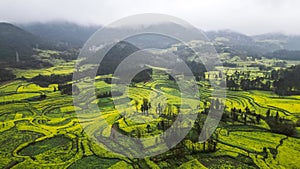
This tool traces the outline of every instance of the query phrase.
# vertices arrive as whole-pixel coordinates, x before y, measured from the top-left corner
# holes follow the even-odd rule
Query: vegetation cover
[[[12,62],[0,70],[0,168],[7,168],[299,168],[298,159],[300,155],[300,97],[299,93],[300,85],[298,76],[300,67],[295,60],[276,59],[249,54],[250,49],[242,55],[239,50],[234,54],[231,49],[235,49],[238,44],[242,45],[249,44],[254,46],[265,38],[271,37],[256,37],[252,38],[227,32],[217,33],[212,33],[208,36],[218,43],[220,57],[224,64],[216,67],[213,71],[206,71],[202,64],[188,56],[194,54],[183,46],[174,46],[175,41],[168,45],[163,41],[166,49],[182,55],[195,75],[201,97],[200,101],[182,96],[176,83],[176,78],[184,78],[184,74],[178,74],[174,77],[170,76],[164,68],[152,67],[136,75],[125,94],[114,88],[113,80],[112,71],[125,56],[130,54],[138,49],[127,42],[121,42],[109,53],[104,61],[105,65],[99,69],[95,77],[89,76],[91,71],[95,66],[91,59],[81,60],[82,65],[74,70],[78,48],[70,48],[66,50],[34,48],[33,53],[30,57],[39,63],[47,63],[35,67],[21,66]],[[204,143],[198,140],[209,111],[220,111],[224,112],[221,120],[213,134]],[[142,147],[149,151],[169,147],[169,151],[155,156],[142,158],[132,158],[121,155],[124,151],[134,154],[139,153],[137,147]],[[220,90],[212,87],[210,80],[220,83],[223,75],[226,79],[226,98],[221,99],[212,95],[212,91]],[[115,142],[110,139],[119,139],[112,129],[127,136],[137,138],[151,138],[134,144],[125,142]],[[82,93],[95,91],[95,97],[84,97],[82,103],[74,107],[72,93],[72,84],[75,92]],[[185,137],[174,148],[164,141],[179,134],[190,125],[191,129]],[[180,114],[192,114],[197,117],[195,121],[182,121],[175,123]],[[84,110],[90,106],[99,106],[99,112],[87,112],[80,114],[76,113]],[[155,139],[151,139],[176,124],[176,130]],[[73,77],[73,72],[77,72],[80,78],[75,84]],[[187,104],[181,106],[181,99],[189,99]],[[87,87],[90,82],[94,82],[95,90]],[[119,103],[123,109],[117,109],[114,101]],[[107,142],[111,143],[113,150],[105,146]],[[224,50],[226,45],[230,46],[229,50]],[[197,109],[193,109],[191,105],[197,105]],[[234,44],[235,39],[242,41]],[[101,136],[102,140],[95,141]],[[130,149],[123,149],[129,145]]]

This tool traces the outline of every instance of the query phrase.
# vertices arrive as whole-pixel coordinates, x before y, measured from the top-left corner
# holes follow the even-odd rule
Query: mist
[[[299,11],[300,1],[294,0],[241,0],[175,0],[171,1],[167,0],[153,0],[149,1],[141,0],[108,0],[104,1],[94,0],[63,0],[65,1],[57,0],[1,0],[0,5],[0,22],[23,23],[42,22],[63,21],[74,22],[78,24],[89,25],[106,25],[121,18],[131,15],[143,13],[159,13],[171,15],[183,19],[197,27],[204,30],[212,30],[229,29],[250,35],[274,32],[289,34],[300,34],[300,9]]]

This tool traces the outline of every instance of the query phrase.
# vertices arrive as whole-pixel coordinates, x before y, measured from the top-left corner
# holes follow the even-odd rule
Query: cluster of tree
[[[73,76],[72,74],[64,75],[59,75],[53,74],[49,76],[39,74],[39,75],[34,77],[30,79],[27,80],[30,82],[32,82],[43,87],[48,87],[48,85],[53,84],[64,84],[70,81],[72,81]]]
[[[285,119],[284,117],[280,117],[279,113],[277,110],[276,113],[273,117],[271,110],[269,108],[266,113],[266,117],[265,120],[268,124],[270,127],[272,132],[283,134],[290,136],[292,136],[296,133],[295,124],[294,125],[293,121]]]
[[[203,114],[208,114],[210,110],[220,110],[224,109],[224,103],[222,103],[222,101],[218,99],[212,99],[210,100],[210,104],[209,106],[207,101],[204,101],[204,111],[200,112]],[[200,106],[199,107],[200,109]]]
[[[143,102],[141,106],[141,112],[144,114],[148,115],[149,114],[149,110],[151,107],[151,102],[149,102],[149,100],[145,98],[144,97]]]
[[[250,72],[241,72],[237,71],[233,74],[229,76],[226,76],[228,89],[233,90],[269,90],[274,89],[274,92],[279,95],[286,95],[299,94],[300,92],[300,79],[295,77],[299,76],[300,70],[300,65],[296,65],[285,69],[276,70],[272,70],[270,73],[266,72],[264,77],[260,77],[252,78],[250,76]]]
[[[271,67],[269,67],[263,64],[256,63],[252,63],[247,67],[257,67],[260,69],[258,70],[262,70],[266,71],[271,70]]]
[[[286,95],[299,94],[300,92],[300,78],[296,78],[299,76],[300,72],[300,65],[296,65],[298,66],[293,66],[284,70],[273,70],[271,74],[271,78],[275,80],[273,84],[275,93],[279,94],[280,95]]]
[[[45,93],[41,93],[40,96],[41,101],[42,100],[47,98],[47,95]]]
[[[268,52],[265,56],[268,58],[275,58],[285,60],[299,60],[300,52],[299,50],[289,50],[283,49],[285,50],[279,50],[269,53]]]
[[[257,77],[253,80],[247,79],[242,79],[240,82],[240,88],[243,90],[270,90],[271,86],[271,81],[269,80],[265,80],[265,78],[261,77]]]
[[[202,77],[203,78],[205,76],[205,72],[207,71],[204,64],[194,61],[187,61],[186,63],[192,72],[197,81],[200,81]]]
[[[157,107],[156,106],[156,111],[161,118],[166,119],[159,122],[161,123],[158,123],[157,128],[161,130],[165,130],[169,128],[176,119],[177,121],[177,116],[180,112],[180,107],[169,104],[167,106],[163,106],[159,103]],[[176,127],[180,129],[181,126],[176,126]],[[179,120],[180,124],[182,121],[180,118]]]
[[[275,62],[274,62],[273,66],[278,67],[286,67],[287,62],[285,61],[277,61]]]
[[[284,117],[280,117],[280,115],[278,111],[276,111],[276,113],[272,115],[272,113],[270,109],[268,109],[265,116],[258,114],[254,111],[251,111],[247,106],[244,110],[240,109],[236,109],[235,107],[230,110],[229,115],[228,112],[225,112],[222,117],[222,121],[227,121],[229,120],[233,122],[237,122],[244,123],[244,125],[253,124],[260,124],[261,119],[265,120],[271,129],[272,132],[283,134],[290,136],[293,136],[295,133],[295,124],[290,120],[285,119]]]
[[[200,113],[198,113],[197,119],[196,119],[192,128],[189,132],[185,140],[190,141],[193,143],[190,147],[188,147],[191,151],[192,149],[192,153],[199,152],[215,152],[217,149],[218,137],[219,133],[218,132],[214,132],[210,138],[209,138],[204,142],[200,144],[201,143],[198,143],[200,135],[203,129],[203,125],[205,120],[206,120],[206,114]],[[204,129],[206,130],[207,133],[208,131],[208,129]]]
[[[73,94],[79,94],[80,90],[79,89],[75,84],[74,86],[71,84],[59,84],[58,86],[58,90],[60,90],[62,94],[72,95]]]
[[[229,67],[236,68],[238,65],[237,64],[228,62],[225,62],[221,65],[225,67]]]
[[[63,75],[57,75],[53,74],[49,76],[39,74],[39,75],[34,77],[30,79],[26,79],[27,81],[32,82],[43,87],[47,87],[51,84],[58,84],[58,91],[59,89],[63,95],[64,94],[72,95],[72,90],[75,94],[78,93],[79,93],[79,89],[76,85],[74,86],[71,84],[66,83],[72,81],[73,74]],[[57,89],[55,88],[54,88],[54,93]]]
[[[105,91],[107,92],[102,92],[96,95],[98,96],[95,97],[99,98],[103,98],[110,97],[114,96],[115,97],[124,95],[122,94],[124,93],[117,91]]]
[[[4,69],[0,69],[0,82],[7,81],[15,79],[16,76],[14,75],[12,71]]]
[[[253,79],[250,76],[250,72],[245,72],[235,71],[235,73],[229,76],[226,76],[227,88],[231,90],[240,90],[238,89],[247,90],[270,90],[272,84],[270,79],[269,78],[268,74],[265,75],[265,77],[257,77]]]
[[[164,120],[160,121],[157,125],[157,128],[160,130],[166,131],[165,130],[170,127],[171,123],[170,124],[169,120]]]
[[[270,109],[268,109],[265,116],[258,114],[254,111],[250,111],[250,110],[247,106],[244,110],[240,109],[236,109],[235,107],[230,110],[230,114],[224,113],[222,119],[223,121],[227,121],[230,119],[233,123],[236,122],[244,123],[244,125],[253,124],[259,124],[262,119],[264,119],[267,123],[271,129],[272,132],[283,134],[290,136],[294,135],[296,130],[295,129],[295,124],[290,120],[285,119],[284,117],[280,117],[280,115],[278,111],[273,115]]]
[[[225,113],[222,119],[223,120],[227,120],[223,118],[225,117],[225,118],[230,118],[233,123],[236,122],[240,122],[245,124],[243,125],[252,124],[259,124],[262,118],[263,117],[259,114],[255,114],[257,113],[255,111],[251,111],[247,106],[244,110],[244,111],[241,109],[236,109],[235,107],[230,110],[230,114],[229,117],[226,117],[226,114]]]
[[[159,102],[157,106],[154,106],[156,111],[156,114],[160,116],[160,117],[164,119],[157,124],[157,128],[160,130],[164,130],[170,127],[172,124],[177,118],[177,116],[180,112],[180,107],[179,107],[176,105],[167,104],[167,106],[160,105],[162,104],[160,103]],[[152,105],[150,101],[144,97],[143,102],[139,108],[139,106],[138,101],[135,101],[135,104],[136,111],[137,113],[139,109],[141,111],[143,115],[149,115],[149,111],[152,107]]]
[[[191,150],[192,153],[203,152],[216,152],[217,150],[218,141],[217,140],[213,138],[211,138],[207,139],[205,142],[201,143],[198,143],[198,139],[197,141],[193,143],[193,141],[189,142],[191,144],[187,145],[187,147],[190,151]]]

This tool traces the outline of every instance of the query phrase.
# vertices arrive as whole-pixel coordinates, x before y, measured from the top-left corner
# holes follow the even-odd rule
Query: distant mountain
[[[268,33],[270,34],[265,34],[254,36],[253,37],[254,40],[259,43],[271,44],[275,44],[279,46],[281,48],[267,53],[266,53],[263,55],[269,58],[274,58],[286,60],[299,60],[300,58],[300,36],[292,35],[286,35],[279,33]]]
[[[80,65],[97,63],[99,56],[103,56],[105,53],[98,70],[98,74],[112,74],[123,60],[124,61],[127,57],[140,50],[147,49],[163,49],[161,50],[153,50],[156,56],[147,56],[147,52],[140,54],[142,59],[144,57],[147,58],[142,62],[135,58],[131,63],[132,67],[137,66],[155,66],[167,64],[175,66],[178,64],[179,60],[173,57],[176,54],[191,67],[192,72],[198,75],[200,71],[198,69],[205,69],[200,61],[194,60],[195,52],[187,47],[186,44],[182,43],[180,40],[187,42],[195,40],[206,40],[204,34],[199,34],[199,30],[195,28],[183,26],[175,23],[163,23],[139,27],[138,26],[132,27],[109,27],[103,30],[101,35],[96,34],[89,40],[84,49],[81,50],[81,55],[87,58],[82,60]],[[168,34],[181,36],[180,39],[174,39],[177,37],[169,37]],[[114,40],[110,42],[102,39],[111,39]],[[126,39],[116,39],[120,37],[127,37]],[[203,42],[202,47],[206,46]],[[126,35],[135,35],[129,37]],[[121,71],[125,72],[128,70],[123,70]],[[147,32],[140,34],[140,32]]]
[[[268,43],[257,42],[251,37],[243,34],[228,30],[223,30],[221,31],[212,31],[206,32],[207,35],[210,40],[214,43],[216,50],[220,53],[230,53],[232,57],[233,56],[251,56],[258,57],[265,53],[274,51],[281,48],[277,45],[273,45]]]
[[[268,33],[270,34],[265,34],[254,36],[252,37],[258,42],[265,42],[274,43],[279,45],[283,48],[281,49],[292,50],[300,50],[300,36],[294,35],[286,35],[279,33]]]
[[[18,25],[22,28],[27,31],[40,37],[54,41],[58,46],[75,47],[75,48],[82,47],[82,46],[89,37],[101,27],[99,26],[87,26],[79,25],[74,23],[66,22],[51,22],[47,23],[34,23]]]
[[[33,48],[37,46],[43,46],[43,47],[47,46],[47,42],[36,36],[14,25],[7,23],[0,23],[0,60],[3,61],[16,61],[16,52],[18,56],[19,54],[19,59],[22,60],[28,60],[33,53]]]
[[[207,37],[212,41],[217,42],[221,42],[221,43],[234,46],[235,45],[242,45],[246,46],[253,45],[255,44],[254,40],[250,37],[246,35],[236,32],[229,30],[221,30],[219,31],[210,31],[206,32]]]
[[[101,31],[103,31],[100,37],[94,37],[88,41],[88,45],[103,46],[101,39],[116,39],[116,37],[128,37],[130,34],[131,36],[125,40],[133,44],[139,48],[158,48],[162,49],[170,47],[173,44],[178,43],[177,37],[169,37],[164,34],[179,35],[180,39],[178,40],[187,41],[199,39],[204,40],[204,35],[200,34],[198,29],[190,27],[186,27],[172,22],[165,22],[157,24],[150,25],[144,26],[146,25],[133,26],[107,27]],[[141,34],[140,32],[146,32]]]
[[[48,23],[34,23],[18,25],[20,27],[7,23],[0,23],[0,61],[15,61],[17,52],[21,60],[31,59],[30,57],[33,53],[33,48],[36,47],[47,49],[65,50],[71,48],[81,48],[90,36],[100,28],[100,26],[85,26],[67,22],[52,22]],[[228,30],[223,30],[219,31],[211,31],[205,32],[207,36],[214,45],[218,53],[226,52],[231,54],[231,56],[250,56],[259,57],[263,56],[280,58],[278,57],[287,53],[290,56],[286,58],[294,58],[300,50],[300,36],[290,36],[282,34],[266,34],[253,36],[249,36],[236,32]],[[136,29],[142,29],[146,32],[167,32],[173,34],[181,33],[183,40],[200,39],[204,37],[193,37],[198,34],[199,29],[190,28],[173,23],[165,23],[155,24],[140,28],[136,27],[132,28],[128,27],[124,28],[106,28],[105,38],[111,38],[131,34],[136,32]],[[127,42],[134,44],[138,48],[159,48],[163,49],[168,48],[177,43],[179,41],[165,36],[155,35],[150,33],[148,34],[139,35],[126,39]],[[89,42],[97,46],[97,42],[92,42],[98,38],[94,36],[93,40]],[[290,51],[297,51],[295,52],[289,52]]]
[[[287,40],[290,37],[281,33],[266,33],[268,34],[264,34],[256,35],[252,36],[253,39],[257,41],[262,41],[271,40],[282,41],[282,42]]]
[[[248,36],[243,34],[228,30],[224,30],[222,31],[210,31],[206,32],[209,39],[214,43],[216,48],[219,53],[225,52],[229,53],[233,56],[237,55],[240,56],[250,56],[259,57],[264,56],[268,53],[268,56],[278,56],[278,50],[280,54],[284,53],[283,51],[296,50],[300,50],[300,36],[290,36],[282,34],[267,34],[252,36]],[[273,52],[277,52],[277,54],[272,55]]]
[[[275,58],[285,60],[300,60],[300,50],[288,50],[282,49],[284,50],[279,50],[269,53],[268,53],[264,55],[268,58]]]

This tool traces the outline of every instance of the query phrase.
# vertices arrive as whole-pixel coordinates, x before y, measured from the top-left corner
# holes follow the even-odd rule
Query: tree
[[[150,129],[151,127],[148,123],[147,128],[147,132],[150,133]]]
[[[137,137],[140,138],[141,138],[142,134],[142,132],[140,128],[137,128]]]
[[[231,77],[227,82],[227,87],[231,90],[237,90],[239,86],[236,82],[235,84],[235,82]]]
[[[135,104],[136,112],[138,112],[138,102],[139,101],[135,100]]]
[[[161,126],[164,131],[165,129],[165,125],[164,121],[161,121]]]
[[[240,83],[241,89],[246,91],[250,89],[250,80],[248,79],[242,79]]]
[[[279,112],[277,110],[276,115],[275,117],[277,121],[279,118]]]
[[[41,93],[40,95],[40,99],[46,99],[46,97],[47,97],[45,93]]]
[[[245,114],[244,117],[244,125],[247,125],[247,114]]]
[[[259,114],[257,115],[256,116],[256,120],[259,125],[261,119],[261,115]]]
[[[141,111],[143,114],[145,110],[144,105],[143,103],[141,106]]]
[[[271,110],[269,108],[266,113],[266,117],[269,118],[270,116]]]
[[[144,114],[146,112],[148,116],[149,103],[148,99],[144,98],[143,100],[143,104],[141,105],[141,109]],[[151,107],[151,104],[150,105]]]
[[[12,80],[16,77],[11,70],[1,69],[0,70],[0,82],[3,81],[7,81]]]
[[[250,114],[251,113],[249,108],[250,107],[246,106],[245,111],[246,114]]]
[[[294,78],[297,77],[300,73],[300,65],[296,65],[298,66],[293,66],[284,70],[280,70],[278,80],[275,80],[273,84],[275,93],[280,94],[278,95],[283,95],[298,94],[300,91],[300,78]]]
[[[275,89],[274,90],[276,94],[283,96],[287,94],[289,84],[287,84],[287,82],[282,78],[278,79],[280,80],[274,81],[273,85]]]

